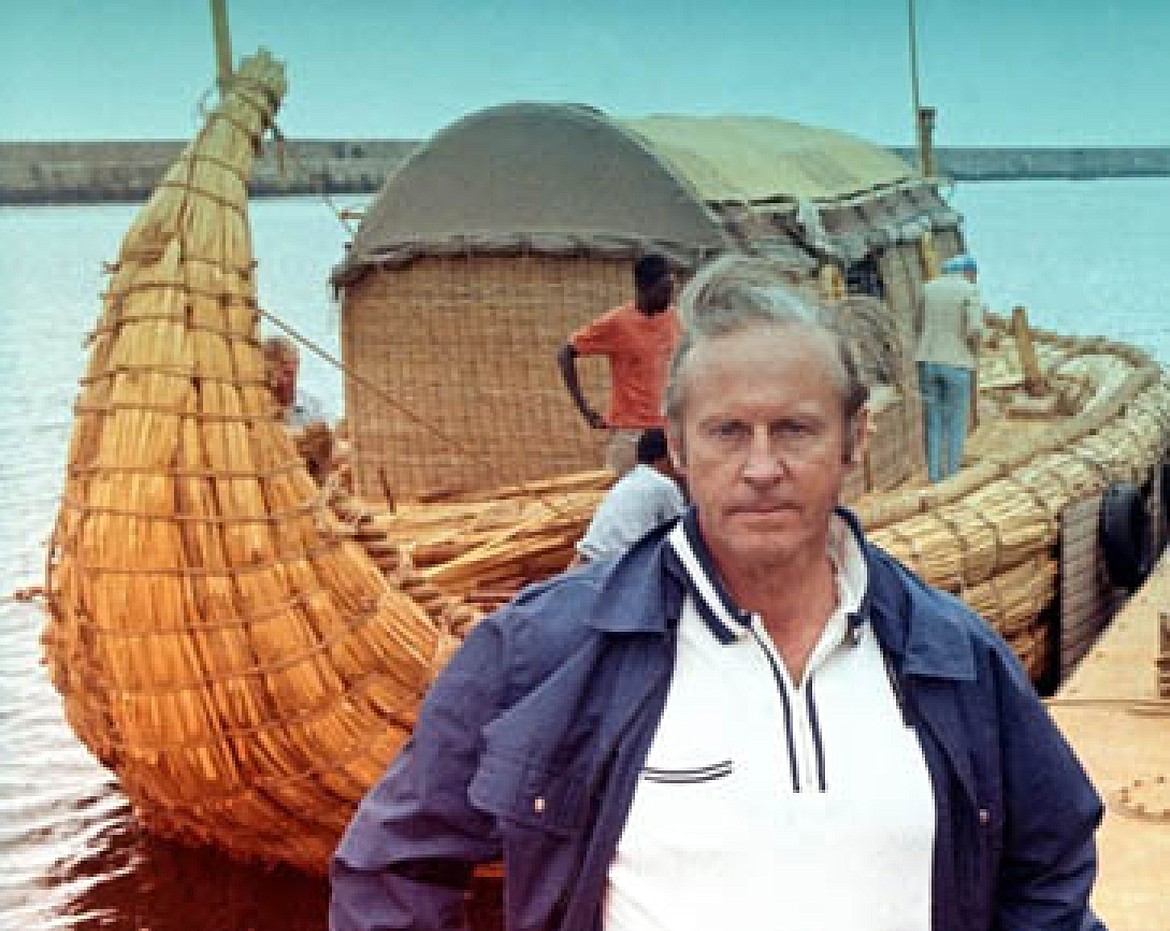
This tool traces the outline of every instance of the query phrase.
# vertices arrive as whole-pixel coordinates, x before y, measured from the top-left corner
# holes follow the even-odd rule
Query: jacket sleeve
[[[436,931],[464,928],[464,897],[474,864],[499,858],[500,850],[492,819],[469,804],[467,788],[478,766],[482,727],[495,715],[503,689],[504,671],[500,628],[489,619],[479,623],[434,683],[423,704],[412,736],[388,770],[360,804],[334,856],[330,871],[331,893],[329,915],[330,931],[389,931],[393,929]]]
[[[1055,725],[1014,656],[1001,656],[1000,723],[1004,787],[1004,817],[1003,850],[995,899],[995,919],[992,926],[999,931],[1105,931],[1088,906],[1097,867],[1094,835],[1103,814],[1102,803],[1074,754]]]

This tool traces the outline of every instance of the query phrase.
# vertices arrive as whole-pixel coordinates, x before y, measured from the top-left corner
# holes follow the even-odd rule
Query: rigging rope
[[[327,191],[325,181],[317,181],[305,162],[295,151],[286,147],[287,139],[277,123],[273,120],[270,125],[273,138],[277,144],[277,153],[278,171],[284,176],[284,159],[286,154],[292,159],[295,168],[311,187],[320,185],[316,192],[351,238],[355,232],[348,221],[353,216],[350,212],[338,207]],[[205,122],[211,114],[207,105],[211,94],[218,89],[217,83],[206,87],[196,100],[195,107],[196,115],[200,122]]]
[[[487,457],[450,436],[394,398],[389,392],[349,367],[342,361],[297,330],[271,311],[257,306],[258,313],[296,342],[336,369],[346,378],[365,389],[372,392],[412,422],[471,460],[487,465],[491,464]],[[284,155],[290,156],[296,170],[312,185],[318,183],[305,162],[292,148],[287,147],[287,138],[274,120],[269,127],[277,146],[278,171],[284,174]],[[325,182],[321,181],[317,193],[350,237],[356,233],[349,221],[355,217],[352,212],[339,208],[325,189]],[[198,97],[195,106],[198,117],[205,122],[209,116],[207,102],[218,85],[209,85]],[[565,512],[542,494],[534,491],[533,498],[559,517],[566,517]]]
[[[295,148],[287,146],[287,138],[280,129],[278,125],[274,122],[271,127],[274,138],[277,144],[277,156],[279,168],[283,175],[284,156],[288,155],[296,167],[312,186],[315,182],[314,176],[307,165],[296,152]],[[319,184],[318,194],[337,220],[351,237],[356,233],[349,221],[352,214],[338,207],[327,191],[326,181],[322,180]]]
[[[394,398],[388,391],[352,369],[339,359],[287,323],[271,311],[259,308],[260,314],[294,340],[334,367],[346,377],[362,387],[372,392],[416,424],[465,455],[476,456],[473,451],[465,447],[457,440],[449,436]]]
[[[491,464],[487,457],[452,437],[400,402],[383,388],[357,372],[269,310],[258,307],[259,314],[301,345],[332,366],[346,378],[376,395],[412,422],[471,460],[486,465]],[[283,155],[288,154],[302,174],[313,184],[314,178],[306,164],[295,151],[286,147],[286,137],[274,121],[271,128],[278,147],[278,158],[283,164]],[[319,195],[341,225],[351,237],[355,232],[349,222],[353,214],[339,208],[329,195],[322,182]],[[542,494],[533,492],[533,498],[559,517],[565,517],[565,512]]]
[[[295,341],[341,372],[344,376],[363,388],[372,392],[412,422],[472,460],[487,465],[491,464],[489,459],[481,453],[470,448],[444,432],[400,402],[383,388],[357,372],[272,312],[258,307],[261,315]],[[559,517],[566,517],[564,511],[542,494],[534,492],[532,497]]]

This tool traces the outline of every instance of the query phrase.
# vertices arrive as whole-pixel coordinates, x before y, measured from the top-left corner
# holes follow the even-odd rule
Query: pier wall
[[[0,204],[55,204],[144,200],[188,142],[159,140],[151,141],[67,142],[0,142]],[[376,193],[390,173],[418,144],[410,140],[354,140],[299,140],[280,147],[269,141],[254,166],[249,186],[252,196],[276,196],[318,193]]]
[[[143,200],[187,142],[151,141],[62,142],[0,142],[0,204],[53,204]],[[251,191],[254,196],[323,193],[373,193],[419,143],[412,140],[299,140],[286,143],[282,159],[276,145],[268,143],[252,174]],[[1077,179],[1123,177],[1170,176],[1170,147],[940,147],[936,153],[940,174],[962,181],[1044,178]],[[912,161],[914,149],[902,147],[892,151]]]
[[[1170,147],[943,147],[935,150],[939,173],[958,181],[1037,179],[1082,179],[1128,177],[1170,176]],[[893,148],[895,152],[912,164],[917,163],[916,151],[911,148]]]

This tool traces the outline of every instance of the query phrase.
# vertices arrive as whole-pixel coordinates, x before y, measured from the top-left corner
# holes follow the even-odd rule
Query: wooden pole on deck
[[[1158,693],[1160,698],[1170,699],[1170,614],[1164,611],[1159,611],[1159,635],[1160,649],[1157,661],[1158,677]],[[1163,495],[1169,492],[1163,489]]]
[[[209,0],[211,11],[217,70],[217,81],[221,96],[224,94],[234,72],[231,48],[230,34],[226,6],[226,0]]]
[[[846,288],[844,276],[840,267],[832,263],[826,263],[820,268],[819,279],[822,297],[833,302],[841,300],[846,296]]]
[[[933,148],[933,136],[936,112],[934,107],[921,107],[918,111],[917,128],[918,151],[920,174],[926,178],[935,177],[936,173]]]
[[[1022,306],[1015,306],[1012,312],[1012,330],[1024,376],[1024,386],[1030,396],[1037,397],[1046,392],[1046,382],[1040,370],[1027,321],[1026,309]]]

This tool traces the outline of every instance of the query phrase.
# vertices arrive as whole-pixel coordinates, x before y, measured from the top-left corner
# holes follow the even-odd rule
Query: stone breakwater
[[[1145,146],[1141,147],[1087,147],[941,147],[936,152],[938,169],[943,176],[959,181],[1032,179],[1053,179],[1076,180],[1102,178],[1170,176],[1170,147]],[[916,150],[906,147],[896,147],[891,150],[913,164],[916,160]]]
[[[0,204],[59,204],[143,200],[186,143],[179,141],[136,141],[50,142],[0,142]],[[257,164],[250,187],[253,196],[374,193],[389,175],[418,144],[415,140],[289,140],[282,159],[276,146],[269,143]],[[961,181],[1053,178],[1066,179],[1157,176],[1170,176],[1170,147],[940,147],[936,154],[940,174]],[[896,146],[894,153],[913,161],[914,149]]]
[[[187,143],[183,141],[146,140],[140,141],[48,142],[0,142],[0,204],[69,204],[95,202],[144,200]],[[267,141],[262,155],[255,164],[249,186],[252,196],[278,196],[323,193],[370,193],[378,190],[392,170],[418,145],[414,140],[298,140],[285,143],[283,155],[277,145]]]

